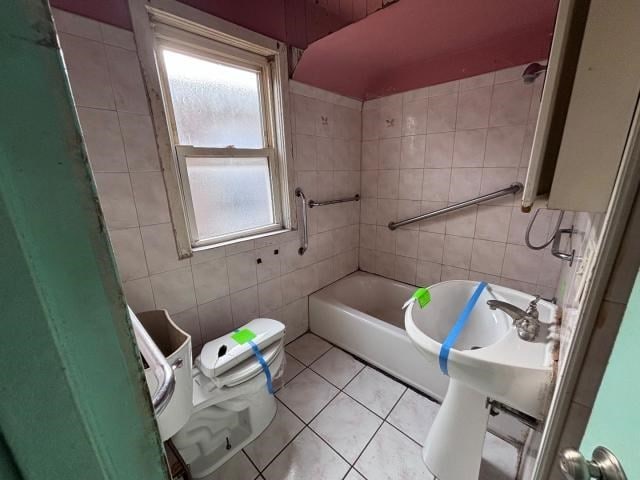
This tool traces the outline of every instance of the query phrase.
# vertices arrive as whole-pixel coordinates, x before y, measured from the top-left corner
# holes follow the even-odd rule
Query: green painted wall
[[[587,429],[580,450],[586,456],[590,455],[595,447],[601,445],[608,448],[618,457],[629,479],[640,479],[640,374],[638,369],[640,340],[640,274],[636,279],[614,347],[594,405]]]
[[[59,50],[46,0],[3,0],[0,27],[0,241],[2,264],[0,271],[0,365],[0,479],[114,479],[156,480],[168,476],[142,370],[133,341],[117,276]]]

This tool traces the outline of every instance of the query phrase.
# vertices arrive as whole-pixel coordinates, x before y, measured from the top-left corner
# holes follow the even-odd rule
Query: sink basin
[[[406,314],[417,330],[418,339],[413,339],[421,345],[424,343],[439,349],[440,344],[444,341],[453,326],[468,300],[476,289],[478,282],[466,281],[450,281],[437,284],[429,288],[431,295],[431,302],[423,309],[418,308],[408,310]],[[456,349],[464,351],[480,347],[484,348],[501,340],[508,332],[510,328],[510,318],[501,311],[492,311],[485,305],[488,300],[497,298],[486,287],[480,297],[456,343]]]
[[[538,302],[540,333],[534,341],[528,342],[520,339],[511,318],[500,310],[490,310],[486,301],[493,299],[510,303],[524,310],[534,297],[519,291],[490,283],[482,292],[454,346],[449,351],[447,366],[450,383],[441,408],[430,431],[423,450],[423,458],[431,472],[440,480],[472,480],[478,478],[482,450],[490,407],[487,400],[496,400],[517,410],[539,419],[544,418],[552,385],[554,361],[553,352],[557,340],[556,305],[542,300]],[[439,283],[428,288],[432,299],[423,309],[415,302],[405,310],[405,327],[409,336],[427,362],[440,369],[439,360],[442,344],[479,284],[475,281],[457,280]],[[457,460],[452,462],[452,451]]]

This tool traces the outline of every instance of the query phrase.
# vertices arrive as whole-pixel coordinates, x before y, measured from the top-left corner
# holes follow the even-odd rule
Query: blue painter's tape
[[[487,285],[487,282],[480,282],[450,331],[442,344],[439,356],[439,365],[442,372],[446,375],[448,375],[448,359],[450,350],[455,344],[458,337],[466,325],[471,313],[481,294]]]
[[[267,383],[267,387],[270,394],[273,394],[272,377],[267,363],[264,359],[257,345],[252,341],[248,341],[253,351],[263,370],[266,377]]]

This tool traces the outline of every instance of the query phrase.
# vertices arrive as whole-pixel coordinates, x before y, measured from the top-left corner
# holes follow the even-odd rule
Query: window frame
[[[162,167],[179,258],[191,257],[194,251],[290,231],[296,228],[293,189],[291,136],[289,122],[289,108],[287,50],[284,44],[173,0],[129,0],[137,46],[144,79],[147,87]],[[164,48],[194,57],[260,72],[260,92],[263,123],[264,149],[200,147],[179,144],[174,115],[162,52]],[[194,212],[185,168],[187,156],[240,157],[259,157],[268,159],[274,218],[274,224],[203,239],[198,238]]]
[[[188,229],[192,248],[204,247],[272,232],[283,229],[282,203],[280,193],[280,178],[275,143],[272,66],[273,60],[208,39],[203,40],[186,32],[176,31],[169,26],[169,33],[164,30],[157,32],[156,51],[158,72],[162,89],[164,103],[176,158]],[[166,65],[162,53],[167,50],[192,57],[258,73],[258,82],[263,148],[200,147],[180,143]],[[191,189],[186,166],[186,157],[267,158],[274,222],[266,225],[204,238],[199,234]]]
[[[282,222],[281,207],[278,203],[279,199],[278,191],[275,187],[278,183],[277,173],[272,170],[272,164],[276,169],[275,154],[272,148],[257,149],[213,148],[176,145],[176,152],[182,185],[188,225],[191,238],[192,247],[196,248],[225,243],[235,240],[282,230]],[[198,231],[194,208],[186,166],[186,157],[193,158],[197,157],[240,158],[267,158],[269,169],[273,214],[274,222],[266,225],[201,239]]]

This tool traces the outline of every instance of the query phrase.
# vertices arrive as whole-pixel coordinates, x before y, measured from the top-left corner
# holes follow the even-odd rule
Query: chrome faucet
[[[530,302],[526,310],[523,310],[518,307],[507,302],[496,300],[488,300],[487,304],[491,310],[499,309],[508,315],[513,319],[513,323],[516,327],[518,336],[525,341],[534,341],[538,334],[540,327],[539,316],[537,308],[537,304],[541,297],[537,294],[535,299]]]

